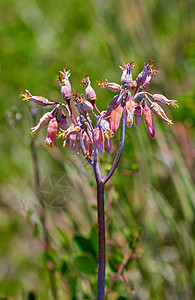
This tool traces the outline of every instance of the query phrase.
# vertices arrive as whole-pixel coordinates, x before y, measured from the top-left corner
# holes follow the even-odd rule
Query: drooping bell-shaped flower
[[[126,124],[129,128],[131,127],[133,123],[133,119],[135,108],[135,104],[134,99],[133,101],[129,92],[128,102],[127,100],[124,110],[125,108],[125,120]]]
[[[104,148],[107,153],[110,153],[111,151],[111,141],[109,137],[109,135],[108,137],[105,133],[104,135]]]
[[[39,130],[45,126],[49,124],[50,120],[54,117],[53,116],[52,112],[48,112],[44,114],[41,118],[39,122],[36,126],[31,128],[31,133],[34,134],[38,133]]]
[[[100,154],[103,155],[104,151],[104,136],[102,128],[101,129],[98,125],[98,127],[96,127],[93,131],[94,142],[97,149]]]
[[[153,139],[154,139],[155,135],[155,123],[153,115],[153,113],[147,105],[146,102],[143,110],[143,118],[146,129],[149,136]]]
[[[135,106],[134,116],[135,120],[135,123],[138,127],[141,123],[142,119],[142,114],[143,108],[142,110],[142,105],[138,104]]]
[[[86,154],[88,157],[92,157],[94,151],[93,148],[93,138],[92,133],[87,127],[87,132],[84,131],[83,135],[83,139],[85,144],[86,150]]]
[[[46,145],[48,146],[52,146],[54,144],[56,147],[56,139],[59,132],[60,126],[59,122],[56,118],[55,116],[54,118],[50,120],[47,131],[47,136],[45,140]]]
[[[114,134],[117,131],[119,126],[120,122],[122,116],[123,108],[122,106],[118,106],[116,109],[111,112],[110,125],[110,127]]]
[[[67,122],[67,117],[63,111],[64,110],[61,110],[61,114],[59,118],[60,127],[62,130],[66,130]]]

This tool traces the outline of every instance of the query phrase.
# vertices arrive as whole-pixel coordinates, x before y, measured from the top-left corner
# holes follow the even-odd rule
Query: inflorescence
[[[111,151],[111,139],[118,129],[122,115],[124,116],[126,125],[130,128],[133,124],[133,119],[138,127],[143,118],[148,135],[153,139],[155,136],[155,127],[154,114],[163,120],[170,127],[173,123],[166,115],[164,111],[158,103],[163,103],[177,108],[177,100],[169,100],[164,96],[160,94],[152,94],[145,91],[150,84],[153,78],[158,72],[158,67],[153,69],[153,61],[150,60],[148,64],[144,66],[142,72],[137,76],[136,80],[132,80],[132,71],[134,67],[134,62],[123,63],[122,69],[121,84],[106,81],[98,81],[98,85],[102,88],[106,87],[116,94],[108,105],[107,110],[100,112],[96,105],[97,99],[96,94],[87,75],[84,78],[81,82],[85,89],[85,95],[78,93],[72,93],[69,79],[70,75],[70,70],[63,69],[57,77],[60,87],[62,96],[64,103],[56,101],[52,102],[44,97],[38,96],[33,96],[28,90],[20,95],[25,100],[29,100],[41,106],[55,106],[53,110],[44,114],[41,118],[37,126],[31,128],[31,134],[37,134],[41,128],[47,126],[47,136],[45,141],[48,146],[56,145],[56,138],[60,136],[63,140],[63,147],[70,145],[71,152],[77,150],[78,153],[82,152],[86,159],[91,163],[94,156],[94,149],[97,149],[100,154]],[[72,99],[75,103],[78,111],[78,115],[75,119],[72,112]],[[96,124],[94,125],[90,117],[90,113],[96,117]],[[70,125],[67,129],[67,116],[71,121]]]

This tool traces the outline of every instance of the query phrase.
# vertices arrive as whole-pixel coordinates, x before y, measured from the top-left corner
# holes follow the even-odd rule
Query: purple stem
[[[123,111],[122,117],[121,132],[120,142],[119,146],[118,151],[113,164],[110,170],[107,175],[103,178],[102,182],[105,184],[110,178],[113,174],[118,165],[122,152],[124,144],[125,132],[125,118],[124,109]]]
[[[94,157],[93,168],[96,180],[97,186],[97,201],[98,223],[98,271],[98,275],[97,296],[97,300],[104,300],[105,280],[105,268],[106,256],[105,235],[105,226],[104,205],[104,184],[102,181],[98,163],[98,157],[97,150],[94,143]]]
[[[98,241],[99,239],[98,248],[98,277],[97,296],[97,300],[102,300],[104,299],[105,279],[105,266],[106,256],[105,235],[105,227],[104,206],[104,185],[102,181],[97,183],[97,201],[98,221]]]

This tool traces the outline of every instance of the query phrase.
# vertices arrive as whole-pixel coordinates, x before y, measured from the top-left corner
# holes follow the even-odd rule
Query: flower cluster
[[[32,134],[36,134],[42,127],[47,126],[47,136],[45,141],[48,146],[56,145],[56,138],[60,136],[63,140],[63,147],[70,145],[71,151],[82,152],[85,157],[92,162],[96,148],[101,155],[105,152],[111,152],[111,139],[118,129],[122,115],[125,119],[125,123],[129,127],[133,126],[133,120],[138,127],[143,119],[148,135],[153,139],[155,136],[155,127],[154,114],[170,126],[173,124],[159,104],[163,103],[177,108],[177,101],[168,99],[164,96],[160,94],[151,94],[145,91],[150,84],[153,78],[158,72],[158,67],[153,69],[153,61],[150,60],[148,64],[144,66],[142,72],[137,76],[136,80],[132,80],[132,72],[134,68],[134,63],[130,61],[120,66],[122,73],[120,84],[106,81],[98,81],[98,85],[103,88],[107,87],[116,94],[108,105],[107,110],[100,112],[96,105],[97,99],[94,89],[92,88],[90,79],[86,74],[81,82],[85,90],[85,95],[78,93],[72,93],[69,79],[70,75],[70,70],[63,69],[57,77],[60,87],[62,97],[65,102],[51,102],[44,97],[38,96],[32,96],[30,92],[26,89],[26,93],[20,95],[25,100],[29,100],[41,106],[47,106],[56,105],[53,110],[44,114],[37,125],[31,129]],[[71,103],[74,102],[77,108],[78,116],[73,116]],[[96,124],[93,124],[89,114],[95,115],[96,120]],[[67,128],[67,116],[71,120],[70,124]]]

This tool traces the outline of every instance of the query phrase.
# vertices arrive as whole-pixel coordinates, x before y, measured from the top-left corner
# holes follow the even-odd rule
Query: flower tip
[[[168,126],[172,127],[172,125],[175,124],[171,121],[173,120],[168,120],[167,123]]]
[[[30,100],[28,98],[28,94],[26,93],[20,93],[19,96],[19,98],[24,98],[22,99],[23,101],[28,100],[26,101]]]
[[[177,100],[171,100],[170,103],[171,106],[175,108],[178,108],[179,104],[178,106]]]

